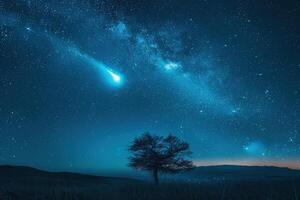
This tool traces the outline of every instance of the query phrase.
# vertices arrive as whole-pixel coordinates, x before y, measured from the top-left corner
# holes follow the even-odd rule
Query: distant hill
[[[243,180],[273,178],[300,178],[300,170],[295,170],[287,168],[267,166],[247,166],[225,165],[220,165],[218,166],[207,166],[197,167],[191,171],[183,172],[178,174],[164,175],[160,176],[164,180],[172,180],[204,181],[233,180]],[[0,167],[0,184],[4,182],[26,184],[28,181],[31,184],[40,184],[45,181],[49,184],[79,184],[77,183],[90,185],[122,183],[134,183],[139,182],[139,180],[128,178],[112,177],[88,175],[76,173],[64,172],[49,172],[29,167],[21,166],[12,166],[4,165]],[[152,180],[152,177],[146,176],[151,180]]]
[[[4,183],[9,184],[7,183],[14,184],[27,184],[27,181],[30,185],[39,184],[43,184],[43,182],[47,182],[47,184],[57,184],[55,183],[64,184],[77,184],[77,183],[90,185],[92,184],[96,185],[100,184],[117,183],[121,183],[136,182],[136,180],[128,178],[107,177],[103,176],[97,176],[66,172],[50,172],[37,169],[29,167],[21,166],[16,166],[2,165],[0,168],[0,184]]]
[[[247,166],[225,165],[219,165],[217,166],[205,166],[197,167],[192,170],[187,172],[183,172],[173,177],[180,179],[199,180],[222,180],[227,179],[236,180],[247,179],[280,178],[288,178],[295,177],[300,178],[300,170],[296,170],[282,167],[266,166]],[[172,176],[167,176],[168,179]]]

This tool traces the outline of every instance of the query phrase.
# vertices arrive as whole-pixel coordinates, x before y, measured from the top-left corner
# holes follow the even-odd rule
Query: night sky
[[[205,0],[101,0],[87,1],[0,0],[0,164],[25,165],[51,170],[83,171],[126,170],[128,154],[127,149],[132,140],[146,131],[160,135],[174,134],[190,143],[196,165],[234,164],[287,166],[300,169],[300,1],[237,0],[233,1]]]

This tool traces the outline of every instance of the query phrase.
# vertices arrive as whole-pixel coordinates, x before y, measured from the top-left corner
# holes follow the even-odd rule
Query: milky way
[[[265,2],[236,1],[216,2],[189,0],[184,3],[180,1],[107,1],[24,1],[15,2],[1,1],[0,24],[0,92],[0,164],[23,164],[53,170],[90,171],[127,169],[128,145],[132,139],[146,131],[161,135],[172,133],[190,143],[195,164],[268,164],[284,166],[299,167],[300,145],[299,127],[300,123],[299,111],[300,107],[299,90],[300,60],[299,33],[299,2],[286,2],[269,4]]]

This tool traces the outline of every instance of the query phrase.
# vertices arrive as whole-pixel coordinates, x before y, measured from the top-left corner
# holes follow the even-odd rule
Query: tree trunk
[[[153,174],[155,184],[158,185],[159,183],[158,174],[158,170],[156,169],[154,169]]]

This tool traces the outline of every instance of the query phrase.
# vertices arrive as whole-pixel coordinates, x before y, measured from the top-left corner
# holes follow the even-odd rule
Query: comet
[[[75,56],[80,58],[86,62],[87,63],[95,67],[107,78],[108,82],[115,86],[119,86],[122,84],[123,80],[122,75],[121,75],[114,70],[112,69],[102,62],[97,60],[91,56],[87,54],[81,52],[78,48],[73,47],[69,49],[69,53],[70,52]]]

